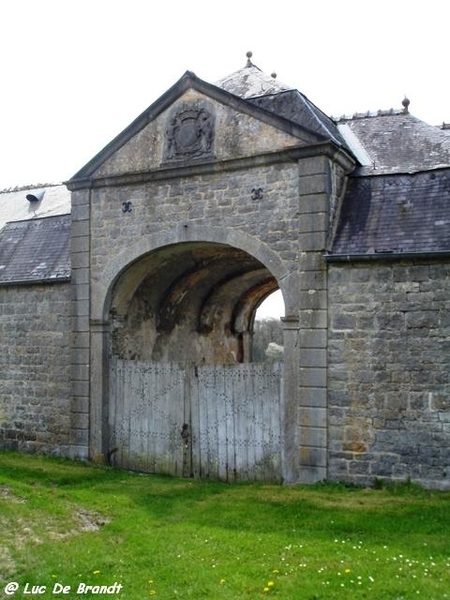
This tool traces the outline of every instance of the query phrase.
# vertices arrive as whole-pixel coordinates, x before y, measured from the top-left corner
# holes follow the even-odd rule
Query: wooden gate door
[[[197,395],[191,404],[191,420],[194,439],[193,450],[194,475],[227,481],[248,480],[279,481],[281,477],[281,384],[282,364],[259,364],[251,363],[227,366],[217,365],[199,367],[197,371],[196,386],[193,390]]]
[[[109,445],[114,452],[114,463],[121,467],[144,472],[177,475],[183,475],[183,446],[180,432],[184,423],[186,370],[182,365],[172,364],[146,363],[113,359],[111,363],[109,421],[110,440]]]
[[[109,421],[111,435],[110,448],[115,449],[115,462],[122,467],[154,473],[217,479],[226,481],[245,480],[279,481],[281,477],[281,402],[282,364],[255,364],[196,366],[177,364],[143,363],[113,359],[111,366],[111,385]]]

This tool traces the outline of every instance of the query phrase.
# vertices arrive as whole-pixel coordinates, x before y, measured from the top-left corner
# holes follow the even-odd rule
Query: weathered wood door
[[[154,473],[220,479],[225,481],[250,480],[279,481],[281,477],[281,404],[282,364],[255,364],[192,366],[177,364],[144,363],[114,359],[111,364],[109,417],[110,449],[114,449],[115,463],[125,468]]]

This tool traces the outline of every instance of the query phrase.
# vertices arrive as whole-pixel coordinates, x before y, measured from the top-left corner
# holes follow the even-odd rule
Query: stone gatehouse
[[[450,488],[450,287],[450,132],[413,118],[406,98],[401,109],[331,119],[298,91],[261,72],[249,59],[246,66],[212,85],[188,72],[64,185],[11,190],[0,193],[0,447],[106,461],[128,468],[186,476],[310,483],[326,479],[368,484],[379,478],[416,481],[429,487]],[[264,365],[252,363],[252,334],[256,309],[269,294],[279,289],[284,297],[284,363]]]

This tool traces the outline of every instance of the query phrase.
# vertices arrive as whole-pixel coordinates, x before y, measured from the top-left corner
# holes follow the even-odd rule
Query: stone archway
[[[103,453],[114,454],[117,464],[141,470],[226,479],[260,479],[278,481],[282,479],[283,400],[281,388],[282,365],[252,365],[252,335],[254,314],[261,302],[279,286],[276,278],[262,262],[244,250],[224,243],[196,240],[162,246],[130,262],[117,276],[107,295],[109,310],[107,317],[109,334],[104,333],[104,354]]]
[[[235,364],[252,361],[251,342],[252,320],[256,309],[266,296],[279,287],[276,279],[262,263],[244,251],[227,245],[208,242],[186,242],[161,248],[135,261],[117,280],[112,292],[109,318],[112,328],[112,355],[125,359],[158,362],[190,362],[198,364]]]

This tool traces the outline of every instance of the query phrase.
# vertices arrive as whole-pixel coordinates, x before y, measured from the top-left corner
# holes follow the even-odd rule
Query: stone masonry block
[[[76,252],[72,253],[71,259],[72,261],[72,268],[75,269],[84,268],[88,268],[89,266],[89,252],[81,251],[83,252]]]
[[[89,413],[89,399],[86,394],[85,396],[74,396],[71,401],[71,412],[76,413]],[[75,382],[78,386],[80,392],[81,390],[81,385],[87,385],[87,382]]]
[[[300,177],[312,175],[319,174],[325,175],[327,173],[328,163],[326,157],[310,157],[299,160],[298,165],[298,170]]]
[[[326,448],[327,442],[327,431],[325,427],[300,427],[300,442],[302,446],[315,447],[322,448]]]
[[[326,466],[317,466],[311,467],[307,465],[302,464],[300,470],[299,477],[299,481],[304,484],[313,484],[327,479],[327,470]]]
[[[327,300],[328,300],[326,291],[324,290],[308,289],[310,290],[300,291],[298,297],[298,298],[301,309],[311,310],[323,310],[327,308]]]
[[[90,213],[90,209],[89,205],[85,204],[78,205],[74,204],[72,204],[72,217],[73,221],[85,221],[89,219]]]
[[[88,381],[89,377],[89,364],[74,364],[72,367],[72,375],[74,380],[84,381]]]
[[[75,333],[73,337],[73,347],[76,348],[89,348],[90,342],[90,336],[88,332],[84,332],[82,333]]]
[[[327,453],[326,448],[305,446],[300,446],[300,465],[304,466],[317,467],[326,467],[327,463]]]
[[[72,359],[74,364],[88,364],[90,359],[90,351],[87,347],[82,349],[74,349],[72,353]]]
[[[72,267],[72,282],[74,285],[85,284],[89,283],[90,275],[90,270],[88,267],[76,268]]]
[[[90,220],[77,220],[72,222],[71,229],[71,237],[74,238],[88,236],[90,231]]]
[[[300,367],[299,372],[299,378],[300,386],[318,388],[316,387],[321,387],[325,388],[327,380],[327,372],[325,368],[304,367]]]
[[[89,431],[86,429],[72,429],[71,436],[71,442],[76,446],[88,446],[89,440]]]
[[[356,325],[356,319],[355,315],[345,314],[335,314],[332,318],[331,328],[336,331],[343,330],[353,330]]]
[[[327,424],[327,412],[325,408],[313,407],[301,407],[298,411],[298,418],[300,427],[311,427],[326,428]]]
[[[302,367],[321,367],[325,368],[327,364],[327,354],[326,349],[300,348],[299,355],[299,365]]]
[[[298,239],[299,247],[301,251],[324,251],[326,244],[326,230],[320,231],[304,233],[299,233]]]
[[[320,329],[325,329],[327,326],[327,311],[318,309],[306,309],[300,311],[299,318],[299,324],[300,328],[311,329],[319,328]]]
[[[72,413],[71,416],[71,427],[77,430],[84,429],[88,429],[89,425],[89,414],[80,412],[76,413]]]
[[[75,305],[75,315],[78,317],[85,316],[89,316],[90,312],[90,304],[89,299],[85,299],[81,300],[76,300]]]
[[[327,329],[312,329],[302,328],[298,334],[298,343],[301,348],[327,348]]]
[[[323,271],[305,271],[300,273],[298,282],[299,290],[304,290],[308,291],[313,289],[316,290],[326,290],[327,286],[326,273]]]
[[[72,237],[71,242],[71,251],[74,252],[85,252],[89,251],[90,245],[90,240],[89,236],[81,236],[77,237]]]
[[[326,388],[301,387],[298,394],[299,400],[299,405],[303,407],[325,408],[327,405],[327,393]]]
[[[329,208],[329,200],[327,194],[321,193],[323,194],[311,194],[300,197],[299,204],[299,214],[302,215],[310,213],[327,213]]]
[[[318,173],[320,174],[302,176],[299,182],[300,195],[306,195],[315,194],[326,193],[327,189],[327,180],[322,173]]]
[[[89,300],[90,296],[90,285],[87,283],[81,283],[75,286],[75,298],[77,301],[82,300]]]
[[[328,215],[324,212],[320,212],[316,213],[312,213],[302,214],[299,219],[299,223],[298,230],[300,233],[317,232],[327,232],[328,226]]]
[[[90,201],[90,191],[88,190],[76,190],[71,193],[71,200],[72,208],[85,205],[89,205]]]
[[[326,266],[324,261],[322,252],[308,251],[309,252],[303,251],[298,255],[298,267],[300,271],[324,271]]]

